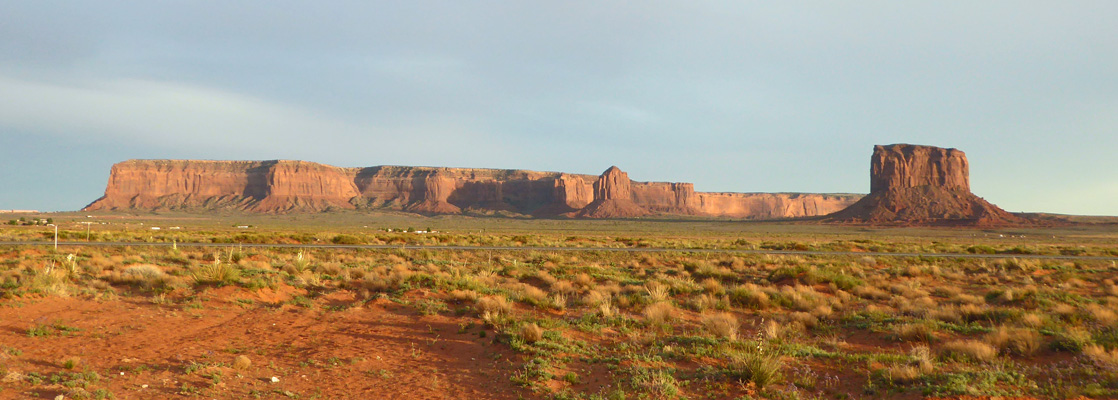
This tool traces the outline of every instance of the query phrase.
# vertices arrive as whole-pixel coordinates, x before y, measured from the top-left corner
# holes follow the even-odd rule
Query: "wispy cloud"
[[[357,126],[337,118],[298,107],[220,90],[180,83],[132,79],[98,80],[66,83],[35,81],[0,76],[0,101],[9,106],[0,108],[0,123],[11,128],[48,133],[62,137],[96,135],[108,139],[160,145],[198,148],[228,146],[252,146],[277,149],[314,138],[344,137],[360,130]]]

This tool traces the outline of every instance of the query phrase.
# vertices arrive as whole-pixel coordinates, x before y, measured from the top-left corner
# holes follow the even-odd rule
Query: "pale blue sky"
[[[1118,2],[1110,1],[781,1],[568,1],[556,2],[464,1],[320,2],[262,0],[231,2],[179,1],[96,2],[0,1],[0,166],[0,209],[76,210],[102,195],[111,164],[129,158],[298,159],[343,166],[406,165],[513,168],[596,174],[616,164],[637,180],[694,182],[698,191],[771,192],[868,192],[870,155],[874,144],[911,143],[959,148],[970,157],[973,192],[1009,210],[1118,216],[1118,100]]]

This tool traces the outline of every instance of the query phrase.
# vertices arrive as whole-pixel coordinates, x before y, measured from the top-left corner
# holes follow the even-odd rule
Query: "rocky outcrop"
[[[871,193],[895,189],[928,186],[969,191],[969,165],[965,154],[957,149],[903,144],[896,144],[887,146],[875,146],[871,161]]]
[[[451,204],[448,200],[456,188],[456,184],[455,180],[439,170],[436,170],[425,177],[423,186],[424,190],[420,201],[408,206],[406,209],[413,212],[437,214],[444,214],[457,213],[461,212],[461,208]]]
[[[600,175],[594,185],[594,200],[579,212],[577,216],[589,218],[630,218],[648,215],[649,211],[635,203],[632,198],[632,185],[627,173],[623,172],[616,166],[612,166]]]
[[[830,214],[844,209],[861,199],[863,195],[849,194],[768,193],[699,193],[696,215],[752,219],[771,219],[812,217]]]
[[[992,226],[1021,224],[1027,221],[1001,209],[970,192],[969,177],[969,165],[964,153],[960,150],[905,144],[896,144],[885,146],[875,146],[871,162],[871,193],[849,207],[826,217],[825,221],[863,223],[885,225],[959,225]]]
[[[536,210],[533,214],[537,216],[550,216],[548,217],[573,215],[593,201],[594,195],[593,188],[593,184],[585,181],[582,176],[563,173],[554,179],[553,190],[554,201],[550,205]]]
[[[697,193],[691,183],[635,182],[617,167],[612,167],[599,176],[517,170],[385,166],[362,168],[342,168],[300,161],[223,161],[131,160],[113,165],[105,195],[84,210],[237,210],[274,213],[326,211],[340,209],[375,210],[398,210],[429,214],[476,213],[487,214],[497,212],[527,216],[605,218],[628,218],[652,215],[677,215],[750,219],[763,219],[816,216],[842,209],[858,200],[858,195],[789,194],[785,193]]]
[[[356,188],[343,169],[319,164],[296,161],[196,161],[174,160],[132,160],[113,165],[105,195],[85,208],[85,210],[119,210],[128,209],[151,210],[240,209],[261,212],[310,211],[324,211],[337,208],[355,208],[348,200],[357,194]]]
[[[258,196],[259,201],[251,207],[254,211],[267,212],[312,211],[327,211],[333,209],[352,209],[356,207],[348,201],[359,194],[356,185],[345,169],[314,163],[295,161],[277,161],[267,166],[264,173],[263,196]]]

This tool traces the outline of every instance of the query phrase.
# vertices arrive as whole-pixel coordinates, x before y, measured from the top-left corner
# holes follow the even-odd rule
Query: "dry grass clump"
[[[475,307],[480,316],[486,314],[493,315],[507,315],[511,313],[513,306],[504,296],[495,295],[493,296],[487,296],[477,300]]]
[[[335,276],[339,276],[344,271],[344,267],[340,263],[334,262],[330,262],[321,264],[314,268],[315,272],[328,275]]]
[[[529,343],[535,343],[543,339],[543,329],[535,323],[526,323],[521,326],[519,333],[520,338]]]
[[[829,305],[820,305],[810,311],[810,314],[818,319],[824,319],[828,318],[834,314],[834,309]]]
[[[534,276],[541,281],[546,285],[550,287],[557,283],[558,279],[549,274],[546,270],[540,270],[535,272]]]
[[[593,307],[603,303],[609,301],[612,295],[596,290],[591,290],[584,295],[582,299],[583,304]]]
[[[930,296],[922,296],[914,298],[895,298],[892,305],[902,314],[912,316],[925,316],[932,310],[936,308],[937,304]]]
[[[1058,303],[1050,308],[1051,313],[1056,315],[1061,319],[1068,321],[1077,319],[1077,313],[1078,309],[1074,306],[1069,304],[1063,303]]]
[[[899,339],[907,342],[912,341],[928,343],[936,341],[935,330],[930,324],[924,323],[907,323],[909,324],[896,325],[893,329],[893,334]]]
[[[899,364],[888,367],[883,370],[882,374],[891,381],[905,383],[912,382],[934,371],[934,365],[930,350],[927,346],[920,345],[913,348],[910,352],[911,361],[905,364]]]
[[[800,285],[782,287],[780,291],[772,294],[773,301],[782,306],[795,310],[804,311],[808,311],[816,307],[820,301],[820,297],[819,293],[809,286]]]
[[[550,288],[552,293],[558,293],[566,295],[572,294],[578,292],[575,286],[572,282],[564,280],[560,280],[553,284]]]
[[[547,301],[550,306],[558,310],[563,310],[567,308],[568,299],[566,295],[560,293],[556,293],[549,297]]]
[[[1068,329],[1064,332],[1057,335],[1053,342],[1053,348],[1060,350],[1066,350],[1076,352],[1081,351],[1093,344],[1094,339],[1090,331],[1081,327],[1076,326]]]
[[[859,297],[869,300],[884,300],[893,297],[886,291],[871,285],[861,285],[853,289],[853,294]]]
[[[931,373],[934,369],[934,358],[929,347],[924,345],[919,345],[913,347],[910,351],[910,355],[913,359],[913,363],[919,368],[919,370],[925,374]]]
[[[646,284],[644,288],[647,295],[653,303],[662,302],[668,299],[669,295],[669,287],[656,281],[651,281]]]
[[[911,365],[893,365],[884,369],[882,373],[890,382],[907,383],[917,380],[922,374],[918,367]]]
[[[472,290],[459,290],[455,289],[448,293],[448,300],[455,302],[464,303],[475,303],[479,298],[479,294]]]
[[[994,346],[977,340],[957,340],[944,344],[941,348],[941,355],[948,359],[982,361],[990,361],[996,358],[998,351]]]
[[[890,286],[890,291],[895,294],[900,295],[906,298],[911,299],[928,296],[929,292],[920,288],[919,281],[913,280],[909,280],[903,283],[898,283]]]
[[[74,356],[69,356],[60,360],[59,364],[64,368],[69,370],[73,370],[83,365],[81,358]]]
[[[961,293],[961,289],[955,286],[941,286],[933,289],[932,294],[936,296],[945,298],[950,299],[954,298]]]
[[[1118,368],[1118,348],[1112,349],[1108,352],[1103,346],[1095,345],[1089,345],[1083,348],[1083,354],[1097,364],[1107,368]]]
[[[720,281],[713,278],[707,278],[700,283],[703,287],[704,291],[708,293],[713,294],[720,295],[725,293],[725,290],[722,285]]]
[[[676,309],[671,303],[664,301],[651,304],[643,310],[642,314],[650,324],[659,325],[670,321],[675,317]]]
[[[1118,314],[1113,309],[1097,304],[1088,304],[1083,310],[1095,321],[1101,325],[1106,326],[1111,326],[1118,322]]]
[[[1039,351],[1043,344],[1042,338],[1036,331],[1026,328],[1013,328],[1001,326],[986,336],[985,341],[1004,352],[1009,353],[1028,356],[1034,354]]]
[[[752,309],[764,309],[768,307],[770,302],[770,298],[768,294],[763,291],[759,286],[748,282],[747,284],[739,286],[730,290],[729,295],[731,302],[740,306]]]
[[[1045,321],[1043,316],[1039,314],[1035,313],[1027,313],[1022,315],[1020,319],[1021,324],[1027,327],[1034,328],[1038,328],[1044,325]]]
[[[703,327],[712,334],[718,337],[730,340],[736,340],[738,336],[739,322],[735,316],[729,313],[718,313],[716,314],[708,315],[703,318],[701,322]]]
[[[818,324],[818,319],[813,315],[806,312],[791,312],[787,317],[789,321],[793,324],[798,324],[803,327],[809,329],[815,328]]]
[[[587,288],[591,287],[594,283],[594,279],[589,275],[585,273],[580,273],[574,277],[574,283],[583,288]]]
[[[146,288],[149,288],[168,283],[170,278],[160,267],[150,264],[135,264],[127,267],[121,271],[112,273],[109,278],[113,283],[119,283],[138,284]]]
[[[963,305],[984,305],[986,302],[984,297],[962,293],[959,293],[951,299],[956,303]]]
[[[544,291],[534,286],[525,284],[520,286],[519,294],[521,300],[530,301],[536,303],[543,303],[547,298],[547,293]]]
[[[759,333],[761,337],[767,340],[774,340],[780,338],[784,333],[785,329],[778,323],[774,320],[767,320],[762,323]]]
[[[966,321],[977,321],[981,319],[985,316],[986,308],[987,307],[973,304],[966,304],[958,307],[958,311],[962,319]]]
[[[607,298],[606,300],[597,305],[597,310],[598,314],[603,318],[609,319],[617,315],[619,311],[617,307],[611,304],[611,301]]]
[[[234,369],[241,370],[247,370],[252,364],[250,358],[244,355],[238,355],[234,360],[232,365]]]

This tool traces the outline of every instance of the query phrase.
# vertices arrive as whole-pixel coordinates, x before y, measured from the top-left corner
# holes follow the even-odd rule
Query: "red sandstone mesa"
[[[435,214],[508,212],[514,214],[549,217],[626,218],[653,215],[676,215],[754,219],[767,219],[818,216],[841,210],[859,199],[861,195],[843,194],[758,193],[696,193],[691,183],[634,182],[618,168],[612,167],[600,176],[517,170],[384,166],[361,168],[342,168],[302,161],[232,161],[130,160],[113,165],[104,196],[87,206],[84,210],[237,210],[272,213],[315,212],[346,209],[369,210],[385,209]]]
[[[648,210],[636,204],[632,199],[632,185],[627,173],[623,172],[616,166],[612,166],[603,173],[594,184],[594,200],[577,214],[581,217],[598,218],[629,218],[642,216],[650,214]]]
[[[1007,212],[971,193],[969,182],[969,164],[963,151],[935,147],[904,144],[884,145],[875,146],[871,162],[871,193],[848,208],[825,217],[825,221],[880,224],[917,225],[979,225],[983,226],[1020,224],[1027,221]]]

